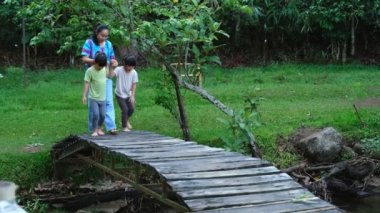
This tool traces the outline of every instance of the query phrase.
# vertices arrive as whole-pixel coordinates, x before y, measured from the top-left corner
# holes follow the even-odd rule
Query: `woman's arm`
[[[83,63],[93,65],[95,61],[96,60],[92,59],[88,56],[82,56],[82,61]]]
[[[93,59],[91,59],[93,50],[93,43],[91,39],[87,39],[84,44],[82,48],[81,57],[82,55],[82,62],[85,64],[93,65],[95,60]]]
[[[111,67],[115,67],[114,68],[118,66],[118,63],[116,59],[111,59],[110,62]]]
[[[112,43],[108,40],[106,41],[106,45],[108,45],[109,49],[110,65],[114,67],[117,67],[118,66],[118,62],[117,62],[115,54]]]

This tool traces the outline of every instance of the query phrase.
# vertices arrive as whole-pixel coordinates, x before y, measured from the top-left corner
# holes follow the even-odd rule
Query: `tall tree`
[[[145,19],[138,24],[136,35],[139,39],[139,44],[141,48],[147,49],[154,53],[158,59],[162,62],[170,74],[175,88],[180,120],[180,125],[182,129],[185,140],[190,140],[190,132],[186,114],[184,100],[182,96],[180,88],[182,81],[180,70],[182,69],[185,72],[189,72],[191,67],[186,65],[189,61],[194,64],[202,64],[208,62],[215,62],[220,63],[219,59],[211,54],[214,48],[213,41],[217,38],[216,34],[224,34],[223,31],[219,30],[220,24],[209,15],[213,13],[212,9],[207,6],[207,2],[203,2],[195,0],[186,0],[181,2],[171,1],[159,1],[151,2],[150,7],[147,8],[150,19]],[[173,62],[178,63],[176,67],[169,65]]]
[[[331,55],[334,60],[338,61],[342,54],[342,62],[346,63],[346,57],[347,41],[351,38],[351,54],[355,54],[355,31],[357,19],[364,15],[364,0],[345,0],[341,1],[320,0],[314,1],[303,10],[301,14],[303,21],[304,27],[308,32],[319,28],[323,31],[323,36],[330,40]]]

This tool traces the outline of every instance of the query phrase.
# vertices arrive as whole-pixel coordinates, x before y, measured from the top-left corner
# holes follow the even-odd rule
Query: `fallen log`
[[[352,160],[344,161],[331,165],[309,166],[305,163],[303,163],[281,170],[287,173],[293,177],[297,178],[299,182],[319,196],[329,200],[330,194],[351,196],[353,195],[360,196],[368,193],[363,193],[366,188],[366,179],[372,175],[376,165],[372,159],[364,158],[359,158]],[[328,170],[327,174],[319,178],[324,170]],[[311,175],[307,173],[312,171],[313,176],[311,179]],[[310,181],[313,177],[314,181]]]
[[[286,169],[281,170],[281,171],[286,173],[290,173],[301,170],[306,171],[314,171],[325,170],[330,169],[334,167],[334,165],[326,165],[320,166],[308,167],[306,163],[301,163],[301,164],[294,166],[290,167]]]

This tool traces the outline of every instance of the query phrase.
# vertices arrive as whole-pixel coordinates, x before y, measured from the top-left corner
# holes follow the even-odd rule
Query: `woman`
[[[107,58],[107,64],[110,66],[115,67],[119,64],[115,58],[113,47],[111,42],[107,40],[109,35],[109,31],[108,26],[104,25],[98,25],[94,31],[92,38],[86,40],[85,44],[83,46],[81,56],[82,54],[82,60],[86,67],[89,67],[93,65],[95,61],[94,59],[97,52],[102,52],[106,54]],[[116,129],[115,118],[115,114],[113,102],[113,90],[112,79],[107,78],[106,83],[106,105],[105,126],[107,131],[111,134],[117,134]],[[88,129],[91,133],[93,131],[91,113],[88,116]]]

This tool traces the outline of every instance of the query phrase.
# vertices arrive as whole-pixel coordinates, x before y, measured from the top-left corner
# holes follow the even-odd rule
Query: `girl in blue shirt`
[[[94,31],[92,38],[86,40],[83,46],[81,54],[83,63],[88,67],[92,66],[95,61],[94,59],[97,52],[102,52],[106,54],[107,58],[107,64],[110,66],[115,67],[119,64],[115,58],[115,54],[113,48],[112,43],[108,40],[109,32],[108,26],[104,25],[98,25]],[[112,79],[107,78],[106,83],[106,99],[105,101],[106,105],[105,126],[107,131],[112,134],[117,134],[116,130],[115,117],[115,112],[113,102],[113,85]],[[88,116],[88,131],[93,132],[91,113]]]

